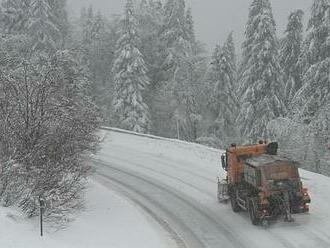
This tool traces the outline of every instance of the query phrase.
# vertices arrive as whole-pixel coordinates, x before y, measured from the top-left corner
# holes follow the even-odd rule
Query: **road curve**
[[[297,221],[292,224],[280,223],[267,229],[251,225],[246,213],[234,214],[227,205],[219,205],[216,200],[216,177],[218,173],[218,159],[220,151],[214,151],[191,145],[180,143],[176,144],[165,140],[150,139],[120,132],[107,131],[102,148],[93,160],[96,169],[95,178],[99,181],[129,198],[154,219],[168,234],[175,242],[178,248],[217,248],[221,247],[244,248],[272,247],[276,248],[330,247],[330,235],[326,232],[307,225],[311,217],[307,215],[297,217]]]
[[[157,218],[163,220],[171,220],[176,238],[177,241],[178,237],[182,237],[180,243],[184,243],[186,247],[192,248],[213,247],[219,247],[220,243],[228,247],[247,247],[239,240],[223,225],[214,218],[207,209],[203,208],[202,204],[189,197],[184,195],[174,188],[171,187],[144,175],[140,175],[135,172],[124,169],[118,164],[110,165],[99,161],[95,164],[99,167],[104,167],[97,172],[98,176],[112,181],[119,185],[127,191],[136,196],[144,198],[154,213]]]

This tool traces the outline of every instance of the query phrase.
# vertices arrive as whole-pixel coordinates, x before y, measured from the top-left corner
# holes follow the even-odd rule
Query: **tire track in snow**
[[[172,198],[173,202],[177,202],[178,206],[175,208],[168,211],[176,211],[180,205],[186,210],[185,213],[191,217],[191,220],[196,220],[197,225],[190,227],[190,229],[194,228],[196,230],[193,230],[195,237],[204,244],[198,248],[206,247],[210,247],[215,248],[222,244],[226,247],[243,247],[249,247],[247,241],[242,242],[243,239],[238,238],[239,234],[233,232],[226,226],[221,223],[217,222],[216,219],[203,209],[198,202],[196,202],[188,197],[181,196],[178,192],[166,186],[156,183],[151,180],[137,174],[137,173],[118,168],[108,164],[107,166],[110,171],[125,175],[126,175],[125,180],[127,176],[144,183],[149,186],[147,188],[159,190],[162,194],[163,200],[167,197],[163,196],[166,195]],[[176,219],[179,220],[188,216],[177,216]],[[152,201],[155,201],[154,197]],[[180,213],[175,213],[178,215]]]
[[[204,180],[210,183],[217,183],[216,181],[211,179],[208,177],[192,171],[188,169],[183,168],[174,164],[180,162],[180,160],[178,161],[174,161],[171,158],[166,157],[166,158],[163,159],[159,158],[156,157],[155,154],[149,153],[146,152],[147,155],[143,155],[142,153],[138,151],[133,151],[131,148],[130,150],[130,154],[134,153],[135,158],[136,157],[139,157],[143,159],[147,159],[147,160],[163,165],[167,167],[170,167],[176,170],[181,171],[188,174],[193,176]],[[119,158],[119,157],[113,154],[112,153],[111,158]],[[174,162],[171,163],[167,162],[169,160],[170,160]],[[164,159],[166,159],[167,161],[164,161]]]
[[[140,192],[128,185],[111,176],[106,176],[102,174],[98,173],[97,172],[98,177],[102,177],[101,181],[105,179],[109,181],[113,184],[113,183],[118,184],[115,186],[120,188],[119,191],[129,198],[129,200],[133,202],[139,206],[139,207],[153,218],[169,235],[174,242],[176,243],[177,247],[178,248],[188,248],[185,243],[183,239],[180,236],[170,225],[164,218],[162,218],[154,211],[141,201],[132,196],[132,193],[127,192],[130,191],[138,195],[145,200],[153,204],[155,208],[160,209],[161,209],[161,206],[154,201],[149,197],[146,196]],[[161,210],[168,216],[172,215],[167,211],[163,209]],[[185,230],[189,230],[187,226],[185,226]]]
[[[159,175],[161,175],[176,181],[190,187],[191,188],[203,194],[208,196],[212,199],[214,199],[215,195],[207,191],[200,189],[202,188],[197,187],[193,184],[187,182],[177,177],[171,175],[167,173],[151,168],[143,165],[139,163],[134,162],[134,163],[128,160],[122,159],[118,157],[115,160],[123,162],[128,163],[131,165],[134,165],[140,168],[142,168],[155,173]],[[108,167],[108,164],[101,160],[97,159],[93,159],[93,160],[103,166]]]

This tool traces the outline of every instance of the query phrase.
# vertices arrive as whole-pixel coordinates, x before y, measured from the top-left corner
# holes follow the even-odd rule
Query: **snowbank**
[[[76,220],[65,229],[57,231],[46,225],[46,232],[43,238],[39,237],[39,232],[38,219],[28,220],[21,215],[20,212],[12,209],[0,207],[0,247],[3,248],[132,248],[163,248],[166,243],[161,237],[162,236],[142,212],[141,212],[130,203],[109,190],[109,189],[97,183],[92,182],[87,192],[86,209],[84,212],[80,213]]]

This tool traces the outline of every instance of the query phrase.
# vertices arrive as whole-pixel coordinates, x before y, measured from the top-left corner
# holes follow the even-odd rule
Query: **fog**
[[[247,19],[249,6],[252,0],[189,0],[187,5],[191,7],[193,12],[196,30],[198,38],[207,45],[208,50],[212,49],[216,43],[223,42],[229,32],[233,30],[235,33],[236,42],[240,44],[244,37],[244,29]],[[287,17],[292,10],[301,9],[305,12],[305,20],[309,19],[309,10],[312,4],[313,0],[271,0],[279,34],[280,36],[283,32],[287,22]],[[102,11],[107,16],[114,14],[121,14],[125,3],[125,0],[68,0],[69,7],[72,13],[77,14],[82,6],[88,6],[89,4],[93,4],[95,8]]]

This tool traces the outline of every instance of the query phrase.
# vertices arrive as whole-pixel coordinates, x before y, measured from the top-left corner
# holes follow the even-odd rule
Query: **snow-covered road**
[[[102,131],[105,138],[100,151],[94,160],[96,168],[96,179],[109,189],[114,190],[130,199],[139,209],[149,215],[158,224],[164,235],[172,239],[179,248],[200,248],[237,247],[256,248],[272,247],[276,248],[287,247],[307,248],[314,247],[330,247],[330,197],[328,193],[330,189],[330,179],[325,177],[304,171],[300,171],[305,183],[310,189],[312,198],[311,214],[297,215],[294,223],[279,222],[267,228],[251,226],[247,213],[233,213],[229,205],[220,205],[216,199],[216,178],[220,173],[219,159],[221,152],[217,150],[193,144],[138,136],[130,134],[111,131]],[[169,247],[174,248],[170,243]]]

